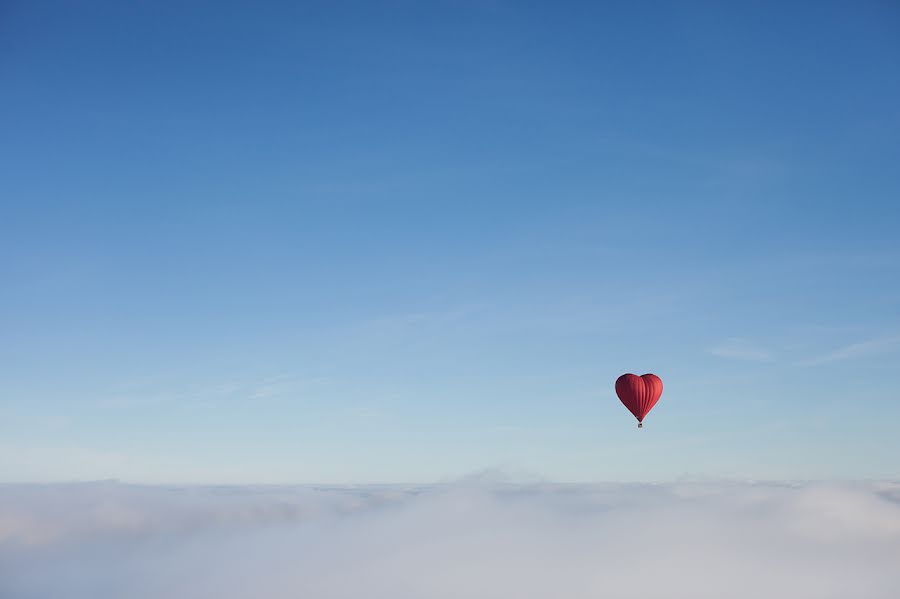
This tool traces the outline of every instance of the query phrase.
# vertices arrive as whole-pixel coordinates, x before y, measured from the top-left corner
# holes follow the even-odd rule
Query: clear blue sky
[[[0,27],[0,480],[121,479],[140,481],[305,482],[429,481],[490,467],[566,480],[654,480],[680,477],[831,478],[900,477],[900,8],[893,2],[652,3],[455,1],[439,2],[2,2]],[[656,372],[667,387],[642,432],[614,396],[613,381],[622,372]]]

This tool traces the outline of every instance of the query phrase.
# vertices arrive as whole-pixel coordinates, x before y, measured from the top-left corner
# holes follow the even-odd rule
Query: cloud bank
[[[588,598],[643,599],[844,598],[895,599],[900,591],[900,483],[825,484],[767,484],[699,483],[647,485],[574,485],[494,483],[478,480],[430,487],[148,487],[111,483],[0,486],[0,597],[16,599],[285,598],[326,599]]]

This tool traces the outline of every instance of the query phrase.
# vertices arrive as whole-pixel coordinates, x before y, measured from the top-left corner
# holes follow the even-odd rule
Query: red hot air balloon
[[[628,373],[621,376],[616,380],[615,387],[616,393],[623,404],[637,419],[639,423],[638,427],[642,428],[643,419],[659,400],[663,390],[662,380],[654,374],[647,374],[640,376]]]

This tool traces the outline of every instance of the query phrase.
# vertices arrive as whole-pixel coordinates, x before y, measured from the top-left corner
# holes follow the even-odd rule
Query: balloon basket
[[[643,426],[642,422],[639,422],[638,426],[639,430],[641,428],[643,428]]]

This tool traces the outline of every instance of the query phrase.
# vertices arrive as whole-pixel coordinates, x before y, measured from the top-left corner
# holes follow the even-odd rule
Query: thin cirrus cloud
[[[876,338],[851,344],[822,355],[798,362],[799,366],[813,366],[878,354],[894,351],[900,348],[900,336]]]
[[[891,352],[900,349],[900,336],[875,338],[846,345],[830,352],[795,362],[796,366],[814,366]],[[744,339],[735,338],[709,349],[709,353],[717,357],[740,360],[764,362],[774,361],[775,357],[774,353],[769,350],[756,345]]]
[[[0,596],[39,599],[150,599],[178,597],[209,599],[322,597],[345,599],[361,597],[455,599],[492,597],[674,599],[705,597],[794,599],[895,598],[900,578],[900,483],[787,484],[711,483],[557,485],[504,483],[478,479],[425,487],[150,487],[108,483],[0,486]]]
[[[724,343],[709,349],[709,353],[718,357],[751,361],[770,361],[774,358],[771,352],[763,348],[754,345],[745,340],[736,338],[731,339]]]
[[[306,377],[290,374],[284,374],[252,380],[230,381],[213,384],[206,384],[175,390],[163,387],[154,389],[131,389],[126,392],[122,391],[110,397],[96,400],[95,404],[107,407],[123,408],[174,403],[218,403],[249,400],[264,400],[281,398],[296,395],[321,386],[328,381],[321,377]]]

